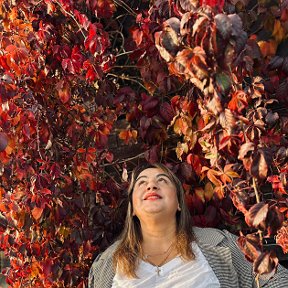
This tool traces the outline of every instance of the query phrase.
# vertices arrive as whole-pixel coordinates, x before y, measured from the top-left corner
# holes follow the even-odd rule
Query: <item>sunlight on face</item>
[[[177,192],[176,187],[169,177],[162,169],[158,168],[149,168],[142,171],[138,176],[135,182],[134,188],[132,196],[133,208],[134,215],[138,217],[140,221],[145,217],[150,217],[154,215],[163,215],[171,217],[175,217],[178,205]]]

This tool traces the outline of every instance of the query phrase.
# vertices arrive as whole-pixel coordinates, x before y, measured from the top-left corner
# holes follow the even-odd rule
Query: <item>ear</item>
[[[178,202],[178,206],[177,210],[180,211],[181,211],[181,208]]]

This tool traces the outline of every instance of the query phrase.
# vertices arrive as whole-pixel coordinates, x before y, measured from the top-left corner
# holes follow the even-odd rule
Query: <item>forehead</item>
[[[139,177],[146,177],[148,178],[153,177],[157,177],[157,175],[162,174],[160,175],[165,175],[169,178],[170,178],[168,174],[160,168],[148,168],[144,170],[137,176],[137,179],[139,179]]]

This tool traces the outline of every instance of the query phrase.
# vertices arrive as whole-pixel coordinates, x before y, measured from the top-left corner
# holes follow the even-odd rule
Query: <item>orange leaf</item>
[[[221,186],[222,184],[222,182],[215,176],[220,176],[221,174],[221,173],[215,170],[211,169],[207,172],[207,176],[210,181],[215,185],[217,186]]]
[[[268,41],[259,41],[258,44],[260,48],[261,53],[263,56],[264,57],[271,56],[275,55],[277,49],[277,45],[276,41],[272,40]]]
[[[215,187],[214,191],[216,195],[217,195],[220,200],[221,200],[223,199],[225,195],[224,194],[224,190],[223,186],[219,186]]]
[[[228,182],[228,183],[232,182],[232,180],[228,175],[224,174],[220,176],[222,182],[225,184]]]
[[[119,138],[125,142],[125,144],[127,144],[131,141],[135,141],[137,138],[137,130],[124,130],[119,133]]]
[[[33,216],[35,220],[39,220],[41,217],[44,209],[43,208],[35,207],[34,207],[32,211],[32,216]]]

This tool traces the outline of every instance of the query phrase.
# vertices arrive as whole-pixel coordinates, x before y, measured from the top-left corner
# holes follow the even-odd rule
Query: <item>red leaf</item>
[[[186,159],[187,163],[189,163],[193,168],[193,169],[198,176],[201,174],[202,167],[199,156],[194,154],[189,154]]]
[[[159,145],[153,145],[150,149],[145,152],[145,159],[150,163],[155,163],[159,161],[159,154],[160,156],[159,149]]]
[[[110,44],[107,32],[103,31],[102,25],[100,24],[94,24],[89,26],[89,33],[84,43],[86,49],[90,51],[90,53],[94,55],[95,52],[100,53],[102,54]]]
[[[86,2],[89,8],[93,11],[94,11],[96,17],[99,18],[108,18],[112,17],[116,9],[114,2],[111,0],[87,0]]]
[[[84,27],[85,30],[88,30],[90,23],[91,23],[88,18],[85,14],[82,14],[77,10],[75,8],[74,13],[75,15],[80,24]]]
[[[218,9],[218,11],[222,11],[225,1],[226,0],[200,0],[200,4],[201,6],[206,5],[211,6],[209,7],[214,7]]]
[[[228,108],[232,110],[233,111],[238,112],[240,115],[242,111],[244,109],[245,109],[248,104],[247,100],[247,96],[246,96],[245,92],[240,90],[233,93],[232,98],[228,104]]]
[[[243,236],[243,235],[239,237],[237,241],[240,248],[244,254],[246,259],[252,262],[260,255],[260,242],[258,237],[252,234],[247,234],[249,235]]]
[[[105,157],[108,162],[111,163],[112,163],[112,162],[114,158],[114,157],[113,153],[109,152],[107,152],[106,155],[106,157]]]
[[[165,122],[165,123],[170,124],[173,119],[175,115],[175,112],[171,104],[165,102],[161,104],[159,112],[160,115]]]
[[[203,214],[204,213],[205,205],[200,197],[195,193],[193,194],[186,194],[185,196],[185,200],[188,207],[190,211],[196,211],[198,215],[199,214]]]
[[[249,209],[248,213],[246,213],[245,218],[245,220],[248,225],[253,227],[257,229],[261,229],[262,230],[266,228],[266,219],[268,211],[269,205],[264,203],[265,202],[262,202],[255,204]]]
[[[155,97],[148,96],[144,95],[142,95],[143,100],[141,104],[142,104],[142,108],[143,112],[148,116],[146,117],[153,117],[151,116],[155,115],[159,108],[159,100]]]
[[[102,77],[103,73],[103,71],[99,68],[101,67],[96,67],[89,61],[91,60],[86,60],[83,64],[83,69],[87,70],[86,74],[85,78],[90,82],[96,81],[94,80],[99,79]]]
[[[278,265],[278,259],[273,252],[266,252],[260,254],[257,258],[253,264],[253,269],[255,273],[262,275],[266,275],[266,277],[270,278],[275,274],[277,265]]]
[[[274,236],[281,227],[283,225],[284,217],[280,210],[277,206],[270,206],[269,209],[267,216],[267,221],[266,219],[267,224],[268,236]]]
[[[282,249],[284,253],[288,253],[288,227],[286,226],[282,226],[280,230],[278,232],[276,238],[276,243],[281,246]]]
[[[251,153],[248,152],[250,152],[254,151],[254,143],[252,142],[248,142],[246,143],[245,143],[240,147],[238,159],[243,160],[245,157],[250,156]],[[250,154],[248,155],[247,155],[248,153]]]
[[[259,179],[265,179],[267,176],[268,170],[272,162],[272,153],[267,149],[260,149],[254,154],[253,155],[252,162],[250,170],[251,170],[250,173],[255,177]]]
[[[63,104],[67,103],[70,99],[71,95],[70,87],[69,86],[64,80],[60,80],[56,85],[57,91],[58,89],[58,94],[60,99]]]
[[[272,175],[267,178],[267,181],[271,183],[272,185],[273,190],[276,192],[280,192],[282,194],[287,194],[287,191],[285,189],[283,184],[280,179],[278,175]]]
[[[135,27],[133,27],[130,31],[130,32],[132,36],[132,38],[138,47],[142,42],[143,38],[143,33],[144,35],[143,31]]]

